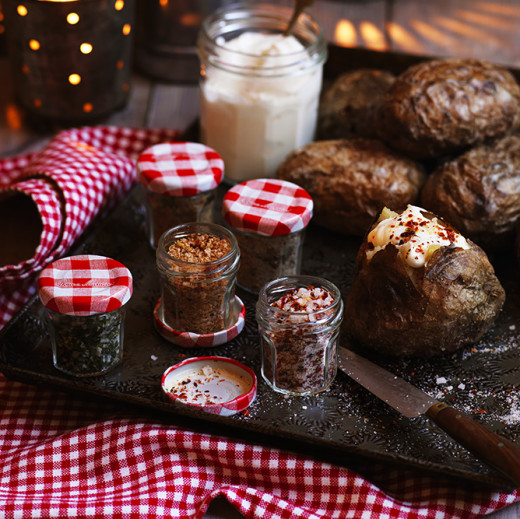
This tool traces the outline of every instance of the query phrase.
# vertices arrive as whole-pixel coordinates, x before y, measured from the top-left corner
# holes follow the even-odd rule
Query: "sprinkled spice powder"
[[[336,360],[336,341],[342,316],[342,304],[339,292],[335,293],[319,286],[310,285],[303,287],[295,287],[285,292],[275,300],[269,303],[267,309],[265,303],[265,291],[262,291],[257,308],[257,317],[263,342],[262,372],[264,377],[275,390],[292,394],[311,394],[327,389],[335,376],[337,367]],[[272,283],[266,287],[268,292]]]
[[[235,239],[229,231],[215,224],[204,224],[200,223],[176,227],[171,232],[178,233],[178,239],[166,232],[165,242],[160,243],[157,252],[157,264],[162,280],[161,312],[164,322],[176,331],[203,334],[214,333],[230,327],[231,307],[235,292],[235,280],[239,262],[239,254]],[[182,233],[184,227],[191,228],[214,228],[215,233],[203,232]]]

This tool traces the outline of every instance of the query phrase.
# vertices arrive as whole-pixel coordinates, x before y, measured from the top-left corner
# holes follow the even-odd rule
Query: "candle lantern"
[[[61,121],[90,121],[98,119],[125,105],[130,91],[133,26],[135,7],[135,0],[2,0],[4,12],[8,55],[13,71],[17,101],[27,111],[43,118]]]
[[[179,81],[194,82],[198,81],[200,68],[196,42],[198,32],[203,19],[220,7],[234,2],[237,0],[137,0],[135,63],[140,71],[153,77],[172,82]]]

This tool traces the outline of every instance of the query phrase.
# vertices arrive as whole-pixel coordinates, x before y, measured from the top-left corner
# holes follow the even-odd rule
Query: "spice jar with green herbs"
[[[98,255],[79,255],[60,259],[47,266],[41,273],[38,280],[38,294],[45,309],[45,316],[50,335],[55,368],[71,375],[80,376],[99,375],[114,367],[121,361],[123,353],[124,323],[126,305],[132,296],[133,280],[130,271],[118,261]]]
[[[292,276],[272,281],[262,288],[257,302],[256,313],[262,347],[262,375],[271,388],[278,392],[293,395],[309,395],[327,390],[334,379],[337,371],[337,358],[336,351],[341,322],[343,317],[343,303],[339,289],[331,282],[322,278],[313,276]]]
[[[224,219],[236,235],[241,253],[241,262],[237,284],[252,293],[258,293],[261,287],[270,281],[284,276],[299,275],[300,269],[305,230],[312,216],[313,202],[310,196],[304,189],[290,182],[277,179],[253,179],[234,186],[228,190],[224,197],[222,207]]]
[[[216,191],[223,178],[224,166],[223,160],[216,151],[202,144],[193,142],[166,142],[152,146],[141,153],[137,161],[137,178],[145,190],[147,218],[147,232],[151,246],[155,248],[161,235],[170,228],[181,224],[200,221],[205,222],[213,222],[213,213],[215,209]]]
[[[234,324],[232,321],[235,316],[232,310],[235,297],[236,276],[240,260],[240,254],[235,235],[219,224],[195,222],[174,227],[161,236],[156,252],[156,262],[161,281],[161,298],[157,316],[167,326],[178,332],[191,332],[199,334],[211,334],[228,328]]]

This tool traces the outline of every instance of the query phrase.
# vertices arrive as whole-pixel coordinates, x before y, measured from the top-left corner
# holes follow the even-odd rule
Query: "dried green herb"
[[[86,316],[73,316],[53,313],[51,319],[53,326],[53,342],[54,362],[56,367],[71,374],[80,375],[90,375],[103,372],[115,365],[119,362],[122,354],[124,309],[119,309],[111,312]]]

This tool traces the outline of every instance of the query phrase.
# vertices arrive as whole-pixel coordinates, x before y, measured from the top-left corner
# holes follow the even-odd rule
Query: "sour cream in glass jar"
[[[290,8],[271,5],[243,6],[219,10],[203,22],[199,35],[198,46],[201,63],[201,96],[200,119],[202,142],[216,150],[223,158],[225,166],[225,178],[235,183],[256,178],[274,177],[278,166],[292,150],[314,140],[323,66],[326,56],[326,43],[320,25],[308,14],[301,15],[292,34],[286,37],[282,36],[291,14]]]

